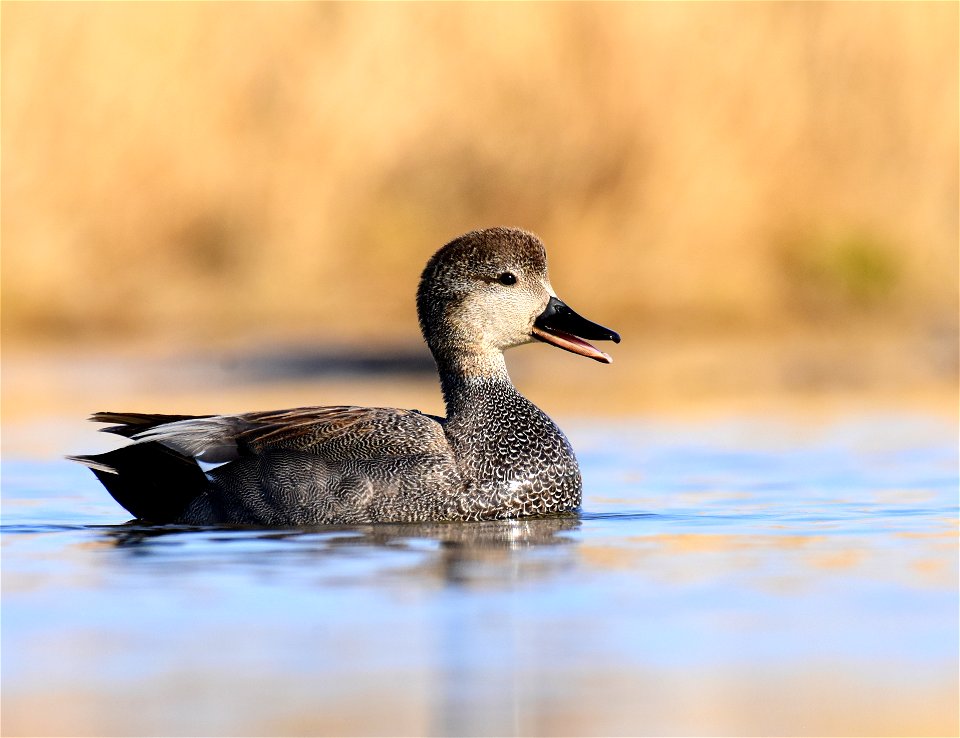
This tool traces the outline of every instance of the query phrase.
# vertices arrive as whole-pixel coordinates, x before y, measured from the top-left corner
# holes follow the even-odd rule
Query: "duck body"
[[[92,419],[113,424],[103,430],[130,438],[133,443],[105,454],[70,457],[88,466],[118,502],[139,519],[159,523],[284,526],[386,522],[467,521],[535,516],[573,511],[580,506],[582,483],[577,459],[565,435],[545,413],[520,394],[509,379],[502,350],[535,338],[607,363],[611,359],[582,339],[620,340],[617,334],[581,318],[560,302],[548,283],[544,248],[534,236],[518,229],[497,228],[469,233],[444,246],[426,265],[418,293],[418,311],[424,335],[436,361],[447,411],[446,418],[395,408],[319,407],[218,416],[176,416],[130,413],[96,413]]]

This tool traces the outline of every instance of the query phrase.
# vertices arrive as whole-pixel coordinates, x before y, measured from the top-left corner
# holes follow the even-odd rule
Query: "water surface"
[[[86,470],[57,459],[3,459],[3,735],[266,735],[305,734],[462,735],[816,734],[851,735],[956,734],[958,681],[957,430],[950,422],[924,415],[860,415],[813,425],[785,417],[703,422],[562,421],[578,453],[586,482],[583,512],[575,517],[500,523],[362,526],[293,531],[167,528],[133,526]],[[72,450],[90,446],[77,437]]]

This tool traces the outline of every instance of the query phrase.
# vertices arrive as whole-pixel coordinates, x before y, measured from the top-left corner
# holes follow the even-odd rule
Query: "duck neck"
[[[503,354],[499,351],[483,354],[462,354],[451,360],[445,360],[441,357],[437,357],[437,363],[448,419],[470,415],[478,410],[478,399],[490,396],[491,392],[516,392],[508,373]]]

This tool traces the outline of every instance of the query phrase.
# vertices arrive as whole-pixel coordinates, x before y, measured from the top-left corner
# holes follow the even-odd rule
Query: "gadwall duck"
[[[447,413],[445,419],[412,410],[343,406],[302,408],[234,415],[194,416],[99,412],[91,420],[114,424],[102,430],[132,439],[132,443],[104,454],[70,457],[88,466],[119,504],[146,522],[200,525],[239,524],[278,526],[382,522],[463,521],[528,517],[576,510],[581,503],[581,474],[570,442],[548,416],[519,393],[510,380],[503,356],[504,349],[538,340],[607,364],[612,359],[587,340],[620,340],[619,335],[576,314],[555,295],[548,276],[545,248],[537,237],[519,229],[494,228],[467,233],[444,246],[426,263],[416,297],[421,330],[436,363]]]

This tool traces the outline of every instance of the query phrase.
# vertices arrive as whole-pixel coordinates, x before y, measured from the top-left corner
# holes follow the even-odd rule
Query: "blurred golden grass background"
[[[594,4],[90,3],[4,3],[2,7],[2,325],[4,350],[77,345],[197,345],[273,338],[340,342],[417,340],[413,293],[422,265],[433,250],[462,231],[495,224],[518,225],[539,233],[548,245],[554,286],[577,310],[624,333],[626,342],[749,337],[773,345],[785,335],[880,336],[884,342],[932,340],[938,371],[955,380],[958,295],[958,4],[954,3],[598,3]]]

